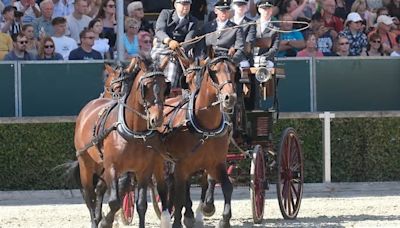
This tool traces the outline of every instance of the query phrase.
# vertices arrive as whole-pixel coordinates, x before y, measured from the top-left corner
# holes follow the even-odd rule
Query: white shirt
[[[229,20],[227,20],[223,22],[221,22],[217,20],[216,23],[217,21],[217,31],[222,30],[225,26],[228,21]]]
[[[96,40],[95,39],[93,47],[91,48],[101,53],[103,57],[104,59],[105,57],[105,53],[109,51],[110,47],[109,42],[109,40],[105,38],[100,38]]]
[[[238,25],[240,25],[240,24],[244,18],[244,16],[240,17],[238,17],[235,15],[233,19],[233,22]]]
[[[263,33],[265,29],[269,26],[271,19],[270,19],[266,21],[264,21],[260,19],[261,34],[262,33]]]
[[[22,18],[22,24],[32,24],[33,20],[37,18],[36,17],[32,8],[33,7],[29,7],[24,13],[23,17]],[[17,9],[19,11],[23,12],[24,8],[24,7],[19,0],[18,2],[15,2],[14,5]],[[39,11],[40,13],[40,8],[38,4],[35,4],[35,6]]]
[[[72,50],[77,48],[78,47],[76,42],[75,40],[71,38],[66,36],[56,37],[53,36],[52,38],[54,42],[55,46],[55,52],[57,52],[61,54],[63,56],[64,60],[68,60],[69,55]]]

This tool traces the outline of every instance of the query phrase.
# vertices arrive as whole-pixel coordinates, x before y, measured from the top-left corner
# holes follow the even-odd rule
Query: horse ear
[[[138,61],[138,58],[134,58],[136,57],[132,58],[130,63],[128,67],[124,70],[126,74],[127,73],[130,74],[132,72],[136,65]]]
[[[108,64],[104,64],[105,68],[105,72],[106,71],[108,75],[112,74],[114,71],[112,67]]]
[[[214,48],[213,50],[212,46],[208,46],[208,55],[209,59],[214,59],[215,53],[214,52]]]
[[[141,70],[145,72],[147,72],[148,69],[146,63],[145,65],[145,61],[139,61],[139,65]]]

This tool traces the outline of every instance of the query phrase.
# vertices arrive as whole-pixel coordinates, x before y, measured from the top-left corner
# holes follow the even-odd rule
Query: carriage
[[[241,182],[237,179],[248,173],[245,184],[250,186],[250,198],[254,223],[261,223],[263,219],[266,193],[270,186],[270,181],[275,180],[278,202],[282,216],[286,219],[295,219],[299,211],[303,194],[304,172],[303,156],[299,138],[295,130],[290,127],[283,130],[279,141],[273,139],[273,126],[279,117],[278,94],[278,82],[285,78],[284,67],[272,59],[265,56],[255,56],[254,61],[254,66],[243,71],[245,84],[237,84],[238,101],[232,116],[233,128],[233,135],[229,152],[226,157],[227,171],[230,179],[234,182]],[[133,179],[131,190],[124,195],[121,217],[124,224],[130,224],[133,219],[135,191]],[[155,185],[151,186],[152,202],[156,213],[160,218],[161,212],[158,194]],[[243,162],[250,165],[249,170],[238,164]],[[276,174],[276,178],[272,178],[272,174]]]

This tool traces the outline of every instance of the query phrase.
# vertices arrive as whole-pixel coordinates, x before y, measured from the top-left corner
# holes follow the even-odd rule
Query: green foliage
[[[0,125],[0,161],[0,190],[27,190],[50,189],[58,189],[65,186],[61,177],[63,170],[53,170],[53,168],[69,160],[75,159],[73,140],[74,123],[60,123],[58,124],[10,124]]]
[[[62,178],[63,170],[54,170],[53,168],[69,160],[75,160],[75,150],[73,145],[74,123],[56,123],[52,124],[6,124],[0,125],[0,190],[20,190],[61,189],[66,187]],[[332,119],[332,181],[336,182],[357,181],[399,181],[400,161],[398,157],[400,150],[400,118],[360,118],[356,119]],[[322,122],[318,119],[281,119],[273,126],[275,151],[278,151],[281,134],[286,127],[293,127],[299,135],[304,155],[305,182],[322,182],[323,166]],[[249,169],[249,161],[237,163],[247,173]],[[276,171],[268,176],[273,182],[276,178]]]

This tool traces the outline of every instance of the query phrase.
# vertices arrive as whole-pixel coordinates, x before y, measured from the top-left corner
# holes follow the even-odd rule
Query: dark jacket
[[[202,32],[202,34],[212,33],[206,36],[204,40],[201,48],[204,53],[208,47],[212,47],[216,53],[217,52],[225,50],[229,50],[232,47],[234,47],[236,51],[233,57],[234,62],[238,64],[240,61],[245,60],[244,51],[243,53],[244,47],[244,38],[242,30],[240,27],[230,29],[228,28],[236,26],[236,24],[228,20],[223,30],[219,32],[215,32],[217,29],[217,24],[216,19],[204,25]]]
[[[161,42],[166,38],[170,38],[179,42],[187,41],[195,37],[197,29],[198,23],[197,19],[190,15],[190,14],[183,18],[181,23],[178,16],[175,10],[164,9],[161,12],[157,20],[155,30],[155,35],[157,39]],[[186,51],[190,50],[193,46],[193,44],[188,45],[184,45],[182,46]]]

